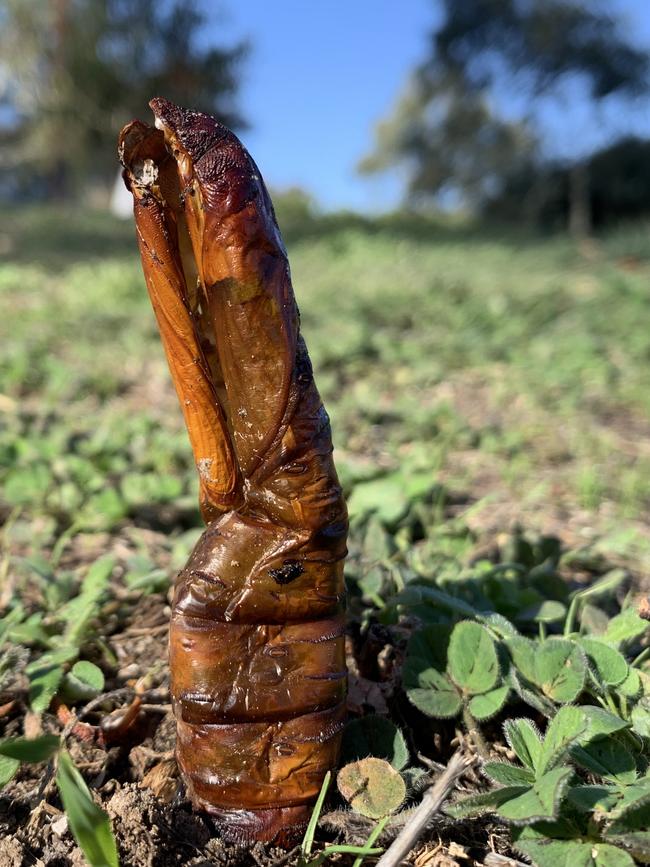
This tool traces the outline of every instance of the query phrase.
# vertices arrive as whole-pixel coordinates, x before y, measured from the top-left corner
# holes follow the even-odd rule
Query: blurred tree
[[[379,126],[376,153],[361,164],[362,170],[373,171],[391,164],[405,164],[409,169],[409,197],[439,194],[451,180],[470,201],[480,204],[486,184],[493,186],[511,173],[538,159],[526,135],[539,130],[534,112],[539,101],[561,93],[568,81],[580,81],[594,105],[613,94],[637,95],[648,89],[648,57],[630,44],[601,0],[593,0],[588,4],[575,0],[440,0],[445,14],[442,26],[431,37],[431,55],[415,70],[410,101],[403,99],[392,119]],[[589,232],[587,160],[580,154],[570,173],[570,229],[578,235]],[[526,109],[517,123],[502,119],[495,108],[497,101],[515,103],[509,96],[526,95]],[[453,121],[460,115],[466,119],[462,132]],[[485,172],[485,182],[476,184],[477,173]],[[486,151],[485,138],[494,145]]]
[[[379,124],[376,131],[376,151],[360,162],[359,169],[363,174],[387,170],[397,162],[406,168],[407,201],[412,204],[425,202],[433,197],[462,204],[479,203],[494,194],[499,179],[515,165],[527,160],[534,146],[534,141],[525,123],[510,123],[499,118],[491,110],[485,93],[469,89],[463,75],[452,69],[446,69],[435,78],[427,79],[421,74],[412,76],[391,117]]]
[[[292,235],[302,227],[308,225],[317,220],[319,213],[317,205],[311,194],[298,186],[294,186],[284,189],[271,189],[271,195],[277,220],[283,235]]]
[[[591,154],[587,161],[588,196],[589,210],[594,225],[599,227],[650,217],[650,141],[631,136],[627,136]],[[507,221],[522,221],[522,202],[534,197],[534,219],[538,226],[552,229],[566,225],[570,209],[570,192],[571,168],[552,162],[542,166],[526,166],[508,176],[502,188],[485,203],[484,215]]]
[[[233,103],[237,88],[237,67],[246,50],[241,44],[231,48],[204,46],[201,39],[205,21],[193,0],[25,0],[0,0],[0,154],[4,166],[44,189],[49,197],[65,198],[98,185],[108,190],[115,173],[115,140],[121,126],[134,117],[147,117],[147,101],[156,94],[209,112],[232,127],[242,123]]]

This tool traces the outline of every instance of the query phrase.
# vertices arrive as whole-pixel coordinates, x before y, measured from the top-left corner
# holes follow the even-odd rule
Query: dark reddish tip
[[[161,121],[172,133],[177,134],[180,128],[184,127],[185,117],[189,112],[176,105],[170,101],[162,97],[156,97],[149,101],[149,105],[153,112],[157,120]]]
[[[211,115],[198,111],[180,107],[162,97],[156,97],[149,102],[156,118],[156,127],[163,132],[167,147],[178,164],[182,186],[186,186],[191,180],[196,180],[202,186],[220,184],[222,188],[219,195],[222,211],[226,208],[233,212],[239,211],[259,194],[261,183],[258,170],[240,141],[234,134]]]
[[[156,118],[156,125],[163,130],[167,139],[173,139],[175,146],[179,146],[191,160],[195,166],[208,151],[229,144],[241,148],[241,145],[233,134],[213,117],[205,113],[180,107],[161,96],[151,100],[149,104]]]

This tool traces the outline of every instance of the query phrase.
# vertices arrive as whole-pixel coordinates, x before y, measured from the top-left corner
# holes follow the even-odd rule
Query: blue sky
[[[298,185],[311,192],[324,208],[348,207],[367,210],[388,209],[399,201],[400,185],[398,176],[359,177],[354,169],[359,159],[372,148],[374,124],[390,110],[414,65],[426,55],[428,34],[440,18],[436,0],[223,0],[222,4],[201,0],[211,22],[205,36],[227,44],[243,38],[250,40],[251,52],[244,64],[239,104],[251,127],[241,135],[272,188],[283,188]],[[578,96],[567,105],[548,105],[548,133],[559,153],[572,151],[583,127],[598,142],[594,119]],[[650,49],[650,0],[612,0],[639,42]],[[600,112],[601,136],[610,128],[649,131],[647,105],[633,115],[614,104]],[[566,124],[567,110],[571,110],[572,124]],[[221,14],[213,12],[220,5]]]

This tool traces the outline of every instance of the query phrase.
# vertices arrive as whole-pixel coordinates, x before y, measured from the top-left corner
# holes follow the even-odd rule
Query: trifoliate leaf
[[[543,740],[541,752],[536,769],[537,775],[544,774],[567,758],[567,750],[586,732],[588,725],[587,716],[580,707],[566,706],[559,709],[556,715],[549,723]]]
[[[628,809],[635,810],[637,806],[648,806],[650,803],[649,799],[650,795],[650,778],[646,776],[636,780],[633,784],[629,784],[622,787],[616,786],[620,799],[617,805],[616,818]]]
[[[510,786],[505,788],[495,789],[489,792],[469,796],[445,808],[444,812],[455,818],[463,818],[482,815],[486,813],[495,813],[501,805],[521,795],[527,791],[527,787],[519,786]]]
[[[535,681],[549,698],[558,703],[569,703],[576,699],[583,689],[586,673],[586,663],[584,654],[579,647],[569,640],[558,638],[547,638],[537,649],[535,657]]]
[[[426,715],[440,719],[452,718],[462,710],[462,700],[457,690],[446,675],[440,675],[439,685],[425,689],[419,688],[407,690],[407,696],[413,705]]]
[[[534,821],[539,821],[555,819],[558,813],[560,804],[573,772],[572,768],[558,767],[539,777],[529,790],[501,805],[496,812],[501,817],[514,824],[528,824]]]
[[[643,863],[645,864],[650,863],[650,831],[632,831],[620,835],[608,834],[605,836],[611,843],[616,844],[616,851],[630,858],[625,864]],[[618,867],[618,865],[612,865],[612,867]]]
[[[62,681],[64,674],[63,664],[75,658],[78,651],[71,647],[64,647],[59,649],[46,652],[27,666],[26,671],[30,684],[29,695],[31,710],[39,714],[47,710]]]
[[[100,694],[104,687],[104,676],[102,671],[97,666],[90,662],[85,660],[75,663],[70,673],[66,676],[64,686],[64,691],[67,697],[74,701],[79,700],[88,700],[93,698]]]
[[[634,862],[628,854],[615,846],[598,842],[582,842],[571,840],[542,839],[518,841],[516,845],[517,849],[530,858],[537,867],[585,867],[634,867]]]
[[[566,615],[567,610],[565,605],[555,600],[550,600],[546,599],[527,607],[518,615],[517,620],[525,622],[548,623],[563,621]]]
[[[439,625],[433,627],[427,627],[415,633],[410,639],[402,674],[406,694],[412,704],[424,713],[435,718],[449,718],[457,715],[462,707],[462,700],[457,688],[453,684],[445,672],[447,661],[447,648],[451,630],[447,627]]]
[[[477,617],[484,625],[488,626],[502,638],[517,637],[519,633],[516,628],[507,618],[500,614],[495,612]]]
[[[68,645],[77,646],[81,643],[91,621],[97,615],[101,601],[110,589],[110,580],[116,562],[114,557],[108,555],[100,558],[92,564],[82,582],[79,594],[68,602],[59,612],[60,618],[66,622],[64,639]]]
[[[585,705],[580,708],[587,718],[588,726],[583,736],[578,740],[581,744],[602,738],[626,729],[630,727],[630,723],[624,720],[620,717],[600,707],[592,705]]]
[[[577,641],[586,653],[595,675],[597,685],[616,686],[624,681],[628,674],[628,665],[623,655],[603,640],[591,637],[580,637]]]
[[[641,862],[646,863],[650,862],[650,793],[620,811],[615,819],[606,830],[606,838],[612,842],[624,847]]]
[[[470,694],[479,694],[487,692],[495,686],[499,676],[499,666],[495,644],[487,629],[474,621],[462,621],[455,626],[452,632],[448,649],[448,671],[455,683]]]
[[[469,702],[469,711],[475,719],[481,721],[489,719],[497,714],[503,707],[507,700],[510,689],[508,685],[503,685],[480,695],[476,695],[471,698]]]
[[[600,608],[592,604],[587,603],[583,604],[580,616],[580,625],[583,632],[598,636],[602,636],[605,632],[609,623],[609,619],[606,613]]]
[[[603,636],[604,640],[617,645],[627,641],[635,640],[643,636],[648,628],[648,622],[641,618],[632,606],[623,610],[609,621],[608,628]]]
[[[507,677],[507,681],[521,699],[524,702],[547,718],[552,718],[556,712],[556,707],[552,701],[541,693],[535,685],[527,685],[526,681],[519,677],[517,670],[512,666],[509,671]]]
[[[429,684],[428,674],[432,669],[440,673],[444,673],[447,666],[447,650],[452,628],[442,625],[435,625],[426,627],[414,633],[408,643],[405,662],[402,673],[403,681],[406,687],[423,687]]]
[[[532,721],[523,718],[506,720],[503,727],[506,740],[523,765],[535,771],[540,760],[542,749],[541,737],[538,730]]]
[[[641,679],[637,670],[629,666],[627,675],[624,680],[618,687],[618,691],[629,698],[636,698],[641,691],[642,686]]]
[[[631,715],[631,720],[634,731],[643,738],[650,738],[650,696],[644,696],[638,702],[632,710]]]
[[[637,776],[635,757],[623,745],[610,736],[581,746],[577,745],[572,747],[570,751],[572,759],[580,766],[598,775],[604,779],[623,785],[634,782]]]
[[[505,643],[514,665],[522,676],[531,683],[535,683],[535,658],[537,647],[534,642],[522,636],[515,636],[506,639]]]
[[[409,500],[405,497],[403,479],[400,473],[393,473],[377,479],[356,483],[348,500],[348,510],[351,519],[359,518],[374,513],[382,523],[391,526],[406,514],[409,506]]]
[[[620,798],[620,792],[619,788],[615,786],[599,785],[580,785],[570,787],[567,797],[569,801],[581,811],[586,813],[599,812],[605,813],[609,812],[615,808]]]
[[[529,786],[533,784],[535,779],[534,773],[530,768],[522,767],[506,762],[484,762],[482,770],[489,779],[498,784],[504,786]]]
[[[425,602],[442,609],[467,617],[475,617],[480,613],[463,599],[453,596],[437,588],[427,586],[411,585],[403,590],[396,598],[398,602],[408,607]]]

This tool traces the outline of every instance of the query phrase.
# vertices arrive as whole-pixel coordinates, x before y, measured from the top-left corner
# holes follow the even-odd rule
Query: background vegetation
[[[349,710],[342,769],[303,845],[285,863],[369,863],[391,840],[455,749],[472,761],[446,814],[440,814],[410,858],[420,867],[527,857],[542,867],[564,860],[619,867],[649,860],[650,678],[646,600],[650,587],[650,335],[647,318],[650,267],[646,143],[629,137],[559,165],[544,151],[534,122],[499,118],[488,95],[497,85],[489,63],[479,74],[461,61],[486,43],[530,82],[531,104],[565,75],[587,74],[596,101],[619,89],[645,93],[645,63],[618,28],[605,29],[607,4],[552,3],[553,13],[570,15],[571,28],[544,27],[549,42],[513,53],[540,23],[514,12],[538,5],[475,1],[451,5],[420,71],[418,98],[399,110],[367,169],[401,162],[406,144],[413,173],[404,210],[386,216],[325,213],[300,189],[274,195],[317,380],[332,421],[337,464],[350,509]],[[2,191],[8,203],[0,227],[0,346],[0,858],[0,864],[78,864],[78,844],[91,864],[273,864],[283,853],[224,846],[206,818],[192,814],[178,787],[166,662],[169,582],[201,532],[195,470],[137,259],[133,225],[95,207],[114,179],[114,129],[156,89],[237,122],[236,73],[242,47],[206,48],[192,3],[157,4],[86,0],[52,3],[43,19],[33,5],[5,1],[0,10],[16,72],[7,79]],[[111,121],[99,129],[76,107],[80,84]],[[449,123],[433,136],[431,101],[444,91]],[[131,52],[143,65],[119,65],[131,78],[116,83],[114,58]],[[61,147],[61,129],[75,113],[75,147]],[[463,211],[446,210],[450,183],[463,193]],[[453,135],[462,137],[466,151],[453,151]],[[80,14],[91,16],[95,29],[82,28]]]
[[[444,723],[414,721],[401,705],[397,661],[404,652],[404,630],[446,612],[417,594],[400,602],[395,595],[411,582],[442,587],[483,608],[486,604],[511,617],[547,599],[569,605],[558,589],[528,587],[520,601],[503,585],[498,605],[475,594],[487,564],[527,561],[521,547],[551,538],[553,574],[564,576],[564,594],[617,567],[610,615],[646,591],[650,554],[647,434],[649,337],[644,318],[650,251],[642,226],[599,238],[590,260],[568,239],[497,233],[400,216],[373,220],[344,215],[307,219],[294,202],[279,199],[279,213],[287,236],[305,332],[334,430],[338,467],[346,489],[353,524],[348,579],[352,597],[351,627],[360,642],[352,658],[351,707],[355,713],[376,710],[402,722],[412,748],[443,760],[453,739]],[[39,209],[21,211],[3,233],[13,257],[0,271],[2,291],[14,301],[3,319],[2,396],[3,603],[6,607],[5,657],[8,736],[51,730],[53,723],[96,694],[72,667],[79,658],[99,667],[107,693],[148,680],[147,702],[155,708],[165,690],[164,598],[169,575],[181,565],[200,529],[194,469],[133,247],[132,227],[107,216]],[[126,845],[109,787],[103,796],[127,858],[141,857]],[[7,806],[32,784],[28,770],[7,788]],[[486,836],[475,829],[461,836],[469,852],[479,852]],[[69,746],[81,766],[90,761],[83,741]],[[113,772],[125,784],[142,778],[131,767]],[[113,706],[109,699],[92,720],[99,727]],[[35,837],[21,834],[10,838],[34,849]],[[378,651],[393,662],[377,670]],[[75,242],[61,251],[61,231]],[[142,630],[154,636],[139,651]],[[11,808],[6,832],[16,834]]]

